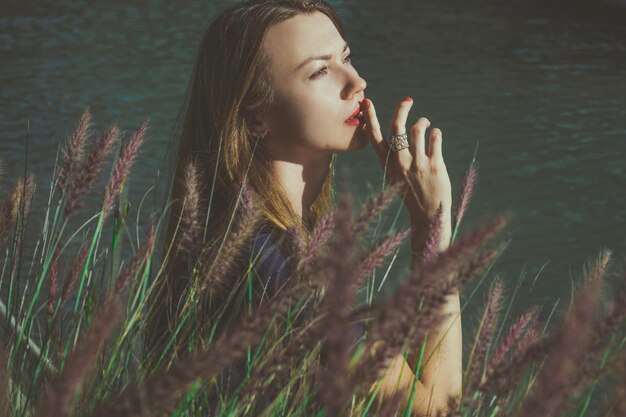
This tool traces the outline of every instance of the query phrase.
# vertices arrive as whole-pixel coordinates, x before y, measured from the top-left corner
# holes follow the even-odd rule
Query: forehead
[[[270,65],[272,69],[283,74],[295,71],[302,62],[311,56],[335,53],[345,42],[328,16],[318,11],[311,14],[300,14],[277,24],[270,28],[264,40],[263,46],[270,59]]]

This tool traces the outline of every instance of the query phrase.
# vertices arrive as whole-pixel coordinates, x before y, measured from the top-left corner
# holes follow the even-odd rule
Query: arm
[[[412,408],[412,412],[418,416],[436,415],[437,411],[447,410],[447,400],[450,395],[460,395],[462,388],[462,338],[459,295],[458,291],[449,296],[441,308],[442,313],[451,315],[446,318],[436,327],[432,329],[427,335],[419,379],[416,384]],[[406,391],[406,401],[410,396],[413,385],[415,367],[419,357],[421,346],[416,346],[409,354],[409,364],[402,355],[394,358],[381,381],[381,390],[384,397],[390,396],[398,390]],[[425,235],[419,233],[425,228],[416,228],[412,237],[413,257],[412,262],[417,262],[417,253],[420,253],[425,241]],[[444,220],[445,227],[441,234],[440,251],[447,249],[451,237],[450,222]]]
[[[420,117],[410,130],[406,128],[407,117],[413,102],[409,97],[397,105],[391,124],[391,133],[400,141],[392,144],[387,141],[381,130],[374,106],[370,99],[363,99],[362,106],[366,121],[365,130],[384,170],[390,182],[402,181],[407,185],[410,192],[404,194],[404,201],[410,215],[413,228],[412,244],[414,253],[425,244],[424,227],[441,206],[444,214],[443,221],[444,228],[441,233],[440,249],[445,249],[449,244],[450,234],[451,185],[443,157],[442,148],[442,131],[434,127],[430,131],[428,151],[426,151],[426,131],[430,126],[430,121],[424,117]],[[445,409],[449,394],[456,395],[461,391],[462,369],[461,324],[460,319],[459,294],[454,294],[448,297],[442,308],[444,312],[454,314],[428,333],[426,340],[423,370],[420,374],[413,411],[427,415],[430,392],[436,409]],[[413,371],[403,358],[392,361],[389,372],[392,376],[384,379],[385,387],[396,391],[394,373],[398,371],[396,376],[402,374],[401,381],[406,381],[404,375],[411,377]],[[406,389],[407,384],[401,382],[402,389]]]

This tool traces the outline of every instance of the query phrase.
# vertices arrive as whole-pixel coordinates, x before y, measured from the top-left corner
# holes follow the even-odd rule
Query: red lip
[[[345,121],[344,119],[344,124],[346,124],[350,126],[358,126],[360,122],[361,123],[365,123],[364,119],[363,121],[363,116],[358,116],[361,111],[361,106],[357,104],[356,108],[352,113]]]
[[[356,108],[345,121],[347,122],[348,121],[356,116],[361,110],[360,105],[358,105],[358,103]]]

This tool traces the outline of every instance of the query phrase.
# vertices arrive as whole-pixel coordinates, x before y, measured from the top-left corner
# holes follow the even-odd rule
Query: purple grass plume
[[[99,308],[88,331],[80,338],[73,351],[67,358],[63,369],[53,382],[48,384],[45,392],[37,407],[35,417],[64,417],[72,415],[73,397],[83,384],[88,382],[94,369],[97,357],[105,341],[122,314],[122,303],[118,296],[111,296]]]
[[[136,254],[132,261],[128,264],[120,274],[115,285],[115,293],[120,294],[133,275],[143,263],[147,261],[153,251],[155,242],[155,228],[154,223],[152,220],[147,227],[146,238],[144,244],[138,249]]]
[[[57,246],[53,255],[50,267],[48,289],[48,293],[49,297],[47,305],[47,310],[48,318],[51,319],[54,313],[55,307],[55,300],[57,295],[58,287],[58,274],[59,264],[60,250],[59,246]]]
[[[429,225],[425,242],[421,257],[421,263],[424,264],[431,262],[438,254],[440,250],[441,233],[443,222],[443,207],[441,203],[436,212],[432,221]]]
[[[577,392],[583,387],[587,386],[591,381],[600,377],[601,373],[609,370],[607,366],[601,366],[602,357],[610,347],[612,337],[619,332],[619,330],[626,318],[626,287],[622,286],[620,294],[612,305],[599,321],[593,332],[592,340],[579,369],[576,379],[577,383],[574,391]],[[604,276],[612,254],[611,250],[602,250],[596,261],[596,268],[591,268],[587,275],[590,280],[600,279]]]
[[[540,336],[542,322],[537,320],[531,324],[529,329],[515,346],[509,360],[504,360],[488,369],[486,377],[481,384],[478,389],[484,392],[492,392],[500,398],[499,403],[501,405],[505,402],[506,398],[518,387],[517,385],[522,377],[525,370],[531,363],[535,363],[541,359],[545,354],[549,346],[550,338],[547,336]]]
[[[356,219],[354,227],[356,235],[359,235],[367,226],[372,220],[376,216],[383,212],[384,210],[393,200],[397,196],[404,190],[405,186],[402,180],[389,185],[380,193],[369,200],[363,207]]]
[[[544,323],[539,320],[534,320],[531,324],[528,330],[520,339],[518,343],[515,347],[513,351],[513,356],[519,356],[524,354],[530,347],[536,341],[540,338],[541,334],[541,330]]]
[[[102,215],[103,221],[106,219],[120,191],[120,189],[128,174],[138,154],[139,149],[143,142],[147,129],[147,123],[144,121],[131,137],[120,153],[119,157],[115,162],[113,168],[113,173],[106,188],[102,209]]]
[[[217,253],[210,257],[206,256],[204,260],[204,264],[199,268],[200,272],[200,276],[199,280],[201,291],[207,291],[211,294],[216,295],[227,288],[228,278],[229,274],[236,269],[236,264],[240,259],[246,244],[250,242],[261,219],[262,213],[248,195],[245,204],[240,205],[239,214],[239,220],[232,231],[227,232],[222,244],[217,250]]]
[[[202,220],[199,214],[202,212],[201,205],[201,197],[203,190],[201,180],[202,176],[200,171],[200,167],[197,161],[192,159],[187,162],[185,169],[183,182],[184,198],[180,229],[180,233],[178,236],[178,249],[192,257],[200,251],[201,247],[200,243],[202,240]]]
[[[563,325],[552,337],[547,356],[537,375],[530,394],[524,398],[520,410],[520,417],[540,416],[553,417],[562,407],[563,401],[574,386],[573,379],[588,347],[591,340],[594,325],[593,316],[602,292],[602,280],[591,272],[575,297],[575,301],[566,317]],[[602,263],[598,262],[594,270],[602,268]]]
[[[487,354],[488,349],[496,327],[498,318],[502,308],[502,303],[503,283],[501,279],[497,279],[494,284],[490,293],[485,310],[482,323],[475,337],[474,350],[471,360],[467,377],[467,381],[464,385],[463,400],[470,399],[472,394],[483,380],[483,369]]]
[[[322,310],[326,313],[323,326],[326,330],[325,338],[320,355],[320,365],[318,398],[326,410],[328,415],[336,416],[340,415],[352,392],[352,385],[349,379],[348,366],[352,352],[352,347],[354,336],[354,330],[350,324],[350,314],[354,304],[356,289],[354,285],[354,278],[356,266],[355,252],[357,248],[351,199],[348,193],[344,191],[339,202],[336,220],[337,235],[331,246],[330,250],[324,260],[322,270],[328,276],[323,279],[327,282],[327,287],[323,302]]]
[[[399,247],[410,234],[412,230],[408,229],[389,237],[384,237],[374,244],[361,259],[358,265],[354,281],[354,284],[357,288],[361,286],[365,279],[392,253]]]
[[[36,188],[36,179],[35,174],[29,173],[24,180],[22,177],[17,180],[12,199],[15,203],[13,204],[14,216],[18,218],[22,218],[22,224],[29,215],[31,208],[33,198]]]
[[[0,202],[0,244],[6,243],[16,222],[17,212],[16,208],[17,206],[17,202],[15,196],[17,192],[15,190],[11,195],[4,200]]]
[[[316,224],[314,227],[309,240],[304,250],[300,249],[302,253],[299,260],[303,263],[307,263],[312,259],[319,254],[322,254],[330,237],[332,236],[335,227],[337,214],[337,210],[336,206],[333,210],[323,215],[321,219]]]
[[[80,249],[75,259],[69,272],[64,281],[63,288],[61,294],[61,310],[66,302],[85,266],[89,249],[89,244],[84,244]]]
[[[4,244],[9,238],[18,218],[24,219],[28,217],[32,201],[36,186],[34,174],[29,173],[25,180],[21,177],[17,179],[11,193],[4,201],[0,202],[0,244]],[[23,227],[23,219],[19,227]]]
[[[82,162],[84,158],[85,147],[89,133],[91,115],[88,108],[86,108],[76,124],[74,131],[66,143],[66,146],[63,152],[63,161],[59,169],[57,185],[61,192],[76,173],[77,168]]]
[[[461,189],[457,198],[458,203],[453,216],[453,231],[452,240],[454,240],[456,236],[458,228],[470,202],[472,197],[477,179],[477,172],[474,161],[473,159],[464,177],[462,184]]]
[[[308,263],[310,259],[322,254],[324,249],[327,249],[326,243],[333,234],[335,226],[338,207],[335,207],[323,216],[316,224],[306,245],[300,244],[296,247],[296,251],[302,263]],[[357,236],[365,229],[370,221],[387,207],[394,197],[400,193],[403,188],[401,181],[388,186],[384,191],[370,199],[364,206],[354,223],[354,232]]]
[[[96,141],[93,145],[89,154],[84,161],[76,161],[81,163],[74,176],[70,179],[68,188],[64,213],[65,218],[68,218],[84,205],[84,202],[80,200],[81,196],[87,193],[92,189],[100,174],[104,166],[105,160],[111,151],[118,138],[119,132],[117,127],[113,126],[105,131]]]
[[[303,260],[306,252],[307,243],[306,242],[306,238],[299,232],[297,227],[293,226],[288,229],[287,234],[288,238],[292,245],[294,249],[293,253],[296,257],[297,260]]]
[[[538,307],[532,307],[525,313],[510,327],[508,332],[506,335],[496,348],[490,360],[487,370],[487,375],[489,376],[493,373],[494,369],[502,363],[507,353],[511,351],[512,348],[520,339],[529,323],[533,322],[537,319],[538,311]]]

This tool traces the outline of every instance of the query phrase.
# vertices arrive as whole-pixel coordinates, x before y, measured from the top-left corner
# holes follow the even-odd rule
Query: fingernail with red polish
[[[368,109],[370,106],[369,100],[367,99],[366,98],[363,102],[364,109]]]
[[[411,97],[406,97],[404,100],[404,101],[411,102],[413,101]]]

